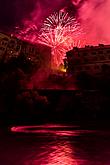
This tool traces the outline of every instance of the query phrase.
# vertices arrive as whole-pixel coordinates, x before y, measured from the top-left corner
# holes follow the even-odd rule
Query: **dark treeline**
[[[110,107],[110,86],[109,88],[110,81],[108,71],[108,69],[104,68],[103,73],[101,77],[92,77],[89,75],[81,74],[78,78],[77,82],[79,86],[79,90],[48,90],[26,89],[26,85],[33,71],[33,66],[30,61],[21,55],[18,59],[14,58],[10,59],[7,63],[1,63],[0,66],[0,120],[1,124],[30,124],[54,122],[55,123],[64,123],[85,125],[86,126],[90,124],[94,124],[98,125],[98,124],[102,127],[105,125],[110,127],[110,115],[109,111]]]

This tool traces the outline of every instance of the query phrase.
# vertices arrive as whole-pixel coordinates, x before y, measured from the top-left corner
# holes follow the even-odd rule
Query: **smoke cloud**
[[[74,3],[72,4],[76,6],[80,4],[79,3],[82,1],[80,0],[71,0],[72,3]]]
[[[85,0],[81,5],[81,7],[79,7],[78,14],[81,24],[84,29],[85,33],[86,31],[87,43],[90,44],[100,44],[98,43],[110,44],[110,11],[110,0]]]

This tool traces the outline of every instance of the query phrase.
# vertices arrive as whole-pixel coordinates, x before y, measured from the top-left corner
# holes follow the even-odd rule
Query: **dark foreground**
[[[62,127],[58,125],[57,124],[57,128],[48,128],[44,125],[43,127],[37,129],[36,133],[14,133],[16,132],[11,133],[10,131],[8,132],[2,130],[1,132],[0,147],[0,164],[3,165],[110,165],[110,132],[108,131],[102,131],[96,130],[98,131],[91,130],[93,131],[87,130],[82,130],[78,127]],[[35,129],[30,129],[30,132],[36,131],[35,130]]]
[[[86,129],[90,129],[90,124],[93,129],[98,128],[110,129],[110,92],[109,90],[105,91],[93,90],[40,90],[38,91],[39,95],[39,100],[35,98],[36,91],[27,90],[27,91],[20,92],[24,94],[22,97],[19,93],[19,97],[21,97],[21,99],[17,100],[10,100],[11,96],[10,96],[4,104],[2,104],[2,100],[0,98],[0,125],[28,125],[48,123],[66,123],[76,125],[80,125],[86,127]],[[45,98],[47,99],[46,103],[44,102]]]
[[[0,146],[0,165],[110,165],[110,91],[93,91],[95,90],[85,91],[87,90],[79,91],[45,91],[38,91],[41,96],[46,96],[49,104],[38,104],[34,98],[28,100],[26,94],[26,100],[24,99],[20,102],[10,101],[9,97],[6,105],[6,109],[2,107],[2,103],[0,106]],[[50,127],[46,124],[36,129],[35,128],[31,128],[24,130],[25,132],[10,132],[11,127],[18,125],[38,125],[44,123],[56,123],[56,127],[54,124]],[[71,125],[73,126],[65,127],[57,124],[61,123],[64,125]],[[32,91],[28,91],[28,94],[33,92]]]

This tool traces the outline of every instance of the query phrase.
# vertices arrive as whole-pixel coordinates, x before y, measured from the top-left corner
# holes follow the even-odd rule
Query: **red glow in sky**
[[[48,46],[52,48],[52,65],[51,65],[53,69],[58,69],[61,64],[63,64],[63,60],[65,57],[67,51],[71,49],[75,46],[81,47],[84,45],[84,41],[81,37],[83,32],[81,28],[80,27],[80,23],[78,23],[75,17],[69,16],[69,14],[68,13],[61,10],[61,11],[53,13],[48,17],[47,17],[43,23],[41,28],[40,31],[38,31],[36,25],[32,24],[34,23],[30,21],[25,21],[26,28],[24,25],[24,29],[20,31],[17,36],[22,39],[27,40],[35,44],[37,43],[41,43]]]
[[[70,0],[73,5],[73,6],[77,6],[76,9],[77,9],[76,14],[76,19],[74,22],[68,15],[64,18],[63,16],[61,19],[60,14],[55,14],[54,10],[57,8],[57,12],[60,7],[60,12],[65,13],[67,9],[68,6],[64,6],[62,7],[63,0],[57,1],[58,2],[57,6],[54,2],[45,1],[45,0],[44,1],[48,7],[48,13],[44,7],[43,3],[40,2],[42,1],[37,1],[36,5],[33,12],[31,14],[30,21],[27,19],[25,20],[29,22],[29,26],[23,28],[19,34],[20,39],[24,39],[34,43],[41,42],[39,43],[45,44],[51,47],[52,49],[52,64],[53,68],[58,68],[61,63],[63,63],[63,59],[65,56],[66,51],[70,50],[71,49],[75,46],[81,47],[87,45],[97,45],[101,43],[106,44],[110,44],[110,31],[109,33],[110,25],[110,19],[109,21],[110,13],[110,0],[105,0],[107,1],[102,0],[98,1],[99,0]],[[67,18],[68,16],[69,22],[70,24],[64,22]],[[84,35],[81,34],[83,33],[79,30],[83,28]],[[74,32],[69,29],[72,26],[71,30],[73,28]],[[64,24],[67,26],[62,26]],[[65,9],[66,10],[61,10],[61,9]],[[77,23],[79,24],[77,27]],[[39,29],[39,25],[40,23],[40,27]],[[74,9],[69,9],[72,10]],[[72,22],[73,24],[70,23]],[[77,29],[78,26],[78,31]]]
[[[100,43],[109,44],[110,44],[110,18],[110,0],[99,0],[101,1],[95,0],[87,0],[85,1],[84,1],[78,11],[78,16],[80,20],[81,25],[85,30],[86,31],[87,43],[91,45],[96,45]]]

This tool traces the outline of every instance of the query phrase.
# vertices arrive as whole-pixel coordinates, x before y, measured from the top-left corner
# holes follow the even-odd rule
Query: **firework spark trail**
[[[38,32],[37,27],[33,22],[29,21],[24,21],[23,29],[21,29],[18,27],[16,27],[16,29],[17,33],[15,35],[19,38],[23,40],[29,41],[30,42],[35,43],[36,39],[37,41]]]
[[[52,65],[54,69],[59,67],[61,63],[62,65],[63,63],[63,59],[65,58],[66,52],[76,46],[80,47],[84,45],[82,38],[82,29],[80,28],[80,24],[78,23],[74,17],[69,16],[69,14],[65,12],[60,11],[52,14],[45,20],[39,32],[37,28],[37,27],[33,22],[29,21],[24,21],[24,23],[23,30],[18,29],[18,33],[16,36],[21,39],[31,42],[35,44],[40,43],[48,46],[52,48]]]
[[[75,21],[75,18],[71,17],[68,16],[68,13],[66,13],[59,11],[61,12],[56,13],[55,11],[55,13],[51,15],[47,18],[46,19],[44,22],[43,28],[44,27],[42,30],[48,30],[53,29],[57,27],[68,27],[66,26],[72,25],[73,21]]]
[[[63,60],[65,57],[66,52],[71,49],[75,46],[79,46],[80,47],[82,46],[80,41],[80,37],[79,36],[81,35],[82,31],[81,31],[79,23],[78,24],[76,20],[74,17],[70,17],[67,12],[63,12],[59,11],[61,12],[55,13],[51,15],[45,20],[43,25],[41,29],[41,32],[38,38],[38,42],[39,42],[46,45],[50,46],[52,49],[52,54],[53,68],[57,68],[61,65],[59,64],[63,64]]]

